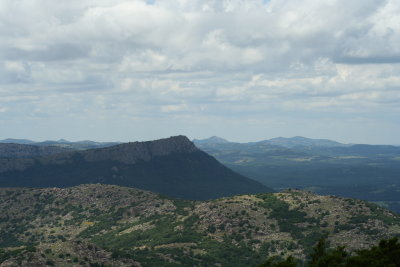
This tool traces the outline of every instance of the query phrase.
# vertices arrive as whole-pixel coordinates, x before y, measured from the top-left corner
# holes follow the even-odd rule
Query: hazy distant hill
[[[8,159],[0,162],[0,187],[22,187],[64,187],[73,186],[85,183],[98,183],[111,184],[134,187],[145,189],[171,196],[190,199],[207,199],[237,194],[267,192],[272,190],[260,183],[238,174],[222,165],[214,158],[199,149],[183,135],[154,141],[127,143],[104,148],[79,151],[32,159]]]
[[[230,143],[227,140],[216,136],[214,136],[204,139],[195,139],[192,141],[196,144],[217,144]]]
[[[7,143],[24,144],[34,144],[35,142],[31,140],[25,139],[19,139],[7,138],[9,139],[0,140],[0,143]]]
[[[34,189],[21,188],[17,189],[0,188],[0,266],[38,266],[144,266],[148,267],[171,266],[229,266],[242,267],[257,266],[269,256],[285,256],[292,255],[302,259],[322,236],[327,236],[331,246],[344,245],[349,252],[377,244],[380,239],[392,237],[400,234],[400,217],[383,208],[362,201],[328,196],[321,196],[297,190],[292,190],[273,194],[243,195],[209,201],[199,202],[180,200],[161,197],[151,192],[117,186],[93,184],[63,189],[56,188]]]
[[[347,145],[338,142],[326,139],[312,139],[299,136],[295,136],[297,137],[287,138],[279,137],[270,139],[268,140],[262,141],[260,142],[268,143],[273,145],[277,145],[290,148],[302,146],[326,147],[342,147]]]
[[[116,145],[121,143],[119,142],[97,142],[88,140],[72,142],[64,139],[62,139],[55,141],[51,140],[39,142],[31,141],[33,140],[21,139],[15,139],[7,138],[9,139],[0,140],[0,143],[26,144],[38,146],[45,146],[60,147],[67,148],[75,150],[82,150],[89,149],[106,147]]]
[[[279,191],[285,188],[301,188],[314,191],[323,194],[331,194],[362,199],[377,202],[400,213],[400,180],[400,147],[387,145],[368,145],[362,144],[344,145],[334,141],[321,139],[311,139],[300,137],[292,138],[277,138],[260,142],[244,143],[206,143],[196,142],[198,147],[217,158],[222,163],[245,176],[255,179]]]
[[[279,137],[266,140],[255,142],[241,143],[248,145],[259,145],[257,146],[266,145],[270,145],[284,147],[288,148],[301,147],[344,147],[349,145],[344,144],[334,141],[326,139],[312,139],[299,136],[289,138]],[[216,136],[212,136],[212,137],[204,139],[195,139],[192,141],[196,144],[202,145],[217,144],[222,144],[233,143],[235,142],[230,142],[225,139]]]

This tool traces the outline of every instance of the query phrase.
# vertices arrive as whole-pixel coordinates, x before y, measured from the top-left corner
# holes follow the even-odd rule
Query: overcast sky
[[[11,137],[38,140],[55,139],[113,141],[150,140],[180,134],[193,138],[203,138],[215,135],[234,141],[255,141],[280,136],[290,137],[299,135],[314,138],[326,138],[348,143],[400,144],[400,0],[270,0],[157,0],[153,1],[131,0],[0,0],[0,139]]]

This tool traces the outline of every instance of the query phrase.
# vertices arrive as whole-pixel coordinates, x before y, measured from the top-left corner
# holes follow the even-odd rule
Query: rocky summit
[[[110,160],[128,164],[134,164],[141,160],[147,162],[156,157],[167,156],[176,153],[190,153],[198,151],[198,149],[186,136],[176,136],[168,138],[153,141],[139,142],[132,142],[104,148],[88,150],[81,153],[86,161],[103,161]]]

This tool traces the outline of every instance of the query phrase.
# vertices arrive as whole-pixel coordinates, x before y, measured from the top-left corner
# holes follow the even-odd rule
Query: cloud
[[[216,71],[249,70],[259,72],[278,70],[286,71],[291,64],[298,62],[311,65],[322,56],[342,63],[348,61],[355,64],[385,59],[391,63],[395,55],[400,55],[396,44],[399,37],[397,26],[398,16],[392,11],[397,5],[393,2],[369,1],[354,1],[350,4],[342,1],[334,1],[327,3],[308,1],[301,3],[290,1],[272,1],[271,2],[255,1],[156,1],[151,4],[141,1],[104,1],[94,4],[85,0],[82,4],[72,3],[73,8],[62,5],[50,4],[47,12],[40,9],[37,2],[21,1],[11,7],[3,6],[4,23],[3,36],[5,41],[2,46],[3,57],[8,60],[45,61],[73,61],[86,60],[93,63],[117,64],[120,71]],[[393,49],[380,49],[381,54],[377,57],[376,50],[382,44]],[[395,19],[389,20],[384,17],[389,14]],[[17,29],[12,35],[9,29]],[[9,16],[10,11],[14,11],[13,17]],[[27,14],[28,7],[32,11]]]
[[[396,64],[400,63],[400,56],[396,56],[376,57],[371,56],[369,57],[346,57],[334,59],[337,63],[348,64]]]
[[[174,112],[183,111],[187,110],[187,106],[184,104],[181,104],[177,105],[169,105],[161,106],[161,111],[164,112]]]
[[[374,0],[336,1],[238,0],[161,0],[151,1],[101,0],[97,1],[73,0],[66,3],[48,0],[22,0],[18,1],[1,1],[0,9],[0,99],[10,99],[2,108],[8,119],[23,121],[27,118],[51,117],[60,119],[77,114],[96,127],[96,120],[103,121],[118,117],[124,118],[126,125],[131,119],[162,120],[169,116],[190,123],[196,120],[203,121],[240,117],[245,125],[254,119],[266,116],[293,116],[294,112],[311,118],[322,112],[341,119],[343,115],[395,114],[399,111],[400,69],[400,3],[395,0],[382,1]],[[398,120],[381,115],[393,124]],[[24,108],[17,110],[23,102]]]

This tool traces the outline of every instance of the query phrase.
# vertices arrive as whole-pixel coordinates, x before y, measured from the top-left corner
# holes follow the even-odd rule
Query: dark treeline
[[[264,263],[257,267],[384,267],[382,266],[391,267],[396,267],[400,266],[400,244],[399,240],[396,236],[395,238],[380,241],[379,245],[371,248],[357,251],[353,254],[350,254],[345,251],[345,247],[341,246],[334,249],[328,249],[325,239],[321,239],[314,248],[307,262],[303,262],[290,256],[285,259],[280,259],[277,257],[271,257]]]

